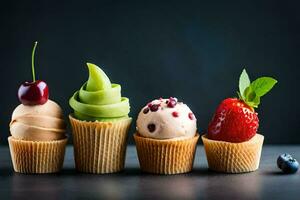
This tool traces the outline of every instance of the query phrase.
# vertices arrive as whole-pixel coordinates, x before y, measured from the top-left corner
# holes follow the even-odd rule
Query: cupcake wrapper
[[[158,174],[177,174],[189,172],[192,170],[197,142],[199,138],[199,133],[194,137],[190,139],[176,140],[159,140],[142,137],[135,133],[134,136],[141,170],[146,172]]]
[[[249,172],[254,171],[258,169],[260,160],[264,136],[260,135],[261,134],[257,134],[250,140],[245,142],[239,143],[233,143],[221,141],[211,140],[206,137],[206,135],[202,135],[202,140],[204,145],[207,159],[209,168],[215,171],[229,173],[238,173]]]
[[[119,121],[113,122],[90,122],[78,120],[74,118],[70,115],[69,117],[71,124],[73,132],[74,154],[75,158],[75,165],[77,170],[81,172],[101,174],[106,173],[111,173],[120,171],[124,169],[125,158],[126,150],[126,146],[128,131],[132,120],[131,118]]]
[[[52,173],[59,172],[63,165],[66,143],[67,145],[67,138],[61,140],[49,141],[28,141],[16,139],[11,136],[8,139],[10,150],[13,166],[15,171],[21,173]]]

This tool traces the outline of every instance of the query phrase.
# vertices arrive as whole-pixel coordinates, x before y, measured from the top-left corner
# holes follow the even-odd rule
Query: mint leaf
[[[244,100],[250,102],[254,100],[257,95],[256,94],[253,90],[251,86],[250,86],[246,88],[244,92]]]
[[[246,104],[252,107],[253,107],[257,108],[260,103],[260,98],[261,97],[257,96],[251,101],[245,101]]]
[[[239,81],[239,90],[240,94],[242,97],[242,99],[245,99],[244,93],[246,88],[249,86],[250,86],[250,80],[248,75],[245,69],[244,68],[240,76]]]
[[[250,93],[254,92],[253,91],[251,87],[250,86],[246,88],[243,95],[245,98],[245,100],[249,100],[250,99],[246,98],[250,96]]]
[[[270,77],[261,77],[252,82],[250,86],[251,86],[251,88],[255,93],[257,96],[261,97],[270,91],[277,82],[278,81]]]
[[[244,99],[240,93],[241,92],[237,92],[239,99],[243,100]]]
[[[240,99],[244,101],[249,106],[257,108],[260,103],[260,98],[270,91],[277,82],[278,81],[273,78],[269,77],[262,77],[257,79],[251,83],[248,75],[245,69],[241,73],[239,81],[239,92],[237,92]]]
[[[252,102],[245,102],[248,106],[256,108],[258,108],[258,106],[260,102],[260,100],[258,100],[258,103]],[[258,96],[258,98],[259,98],[259,97]]]
[[[260,103],[260,96],[258,96],[252,88],[251,85],[245,89],[244,93],[245,99],[244,97],[244,102],[251,107],[253,107],[257,108]]]
[[[260,97],[258,96],[257,95],[253,101],[254,105],[255,106],[252,106],[257,108],[260,103]]]

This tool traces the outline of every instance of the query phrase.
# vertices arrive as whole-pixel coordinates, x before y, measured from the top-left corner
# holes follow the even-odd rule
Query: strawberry
[[[222,101],[218,107],[208,127],[208,138],[214,140],[218,140],[237,143],[247,141],[251,139],[257,132],[259,126],[259,122],[258,115],[253,108],[257,108],[260,103],[260,98],[272,89],[272,88],[277,82],[276,80],[270,77],[263,77],[257,79],[251,83],[249,77],[244,69],[240,77],[239,88],[239,93],[238,91],[239,98],[228,98]]]
[[[219,105],[213,118],[209,125],[208,130],[208,138],[215,140],[220,140],[230,142],[241,142],[246,141],[252,138],[256,134],[259,124],[259,120],[257,114],[254,109],[249,106],[242,101],[236,98],[228,98],[224,100]]]

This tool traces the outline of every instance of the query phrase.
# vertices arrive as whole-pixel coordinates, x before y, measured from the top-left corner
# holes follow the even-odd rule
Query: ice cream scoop
[[[140,112],[138,116],[137,123],[137,131],[141,136],[158,139],[174,139],[191,138],[195,136],[197,128],[196,127],[196,119],[194,115],[188,106],[182,102],[178,102],[176,98],[172,98],[166,99],[162,99],[154,100],[147,104]]]
[[[33,141],[46,141],[57,140],[65,138],[65,133],[66,125],[63,119],[63,115],[60,106],[53,101],[49,100],[44,104],[40,105],[29,106],[21,104],[17,106],[12,115],[12,118],[10,124],[10,131],[12,136],[16,139],[26,140]]]
[[[121,97],[121,87],[119,84],[115,84],[111,83],[109,79],[103,71],[97,66],[88,62],[87,64],[89,72],[89,78],[87,82],[81,87],[79,91],[76,91],[69,101],[70,106],[74,109],[74,117],[81,120],[92,121],[112,121],[121,119],[128,118],[128,114],[130,109],[129,102],[128,98]]]

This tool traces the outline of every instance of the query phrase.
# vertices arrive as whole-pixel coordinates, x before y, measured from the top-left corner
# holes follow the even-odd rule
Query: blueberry
[[[283,163],[289,161],[287,160],[292,159],[292,156],[289,154],[284,153],[286,154],[282,154],[278,157],[277,162],[277,164],[278,168],[282,169],[282,167]]]
[[[284,173],[293,173],[297,172],[298,168],[299,168],[299,164],[297,160],[293,158],[290,154],[283,154],[279,156],[277,160],[277,164],[278,168],[280,168],[283,172]]]

